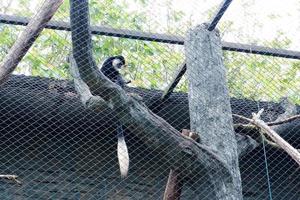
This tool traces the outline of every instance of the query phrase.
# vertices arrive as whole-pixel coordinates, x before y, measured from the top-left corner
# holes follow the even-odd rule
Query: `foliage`
[[[254,55],[227,51],[224,54],[224,58],[225,64],[228,70],[228,83],[230,90],[232,96],[239,98],[246,98],[255,100],[272,101],[279,101],[283,97],[289,97],[290,100],[300,105],[300,98],[299,94],[300,90],[300,62],[296,60],[272,57],[270,56]],[[272,41],[263,45],[275,48],[288,49],[291,42],[288,38],[286,38],[282,32],[277,32],[278,36]]]
[[[281,59],[268,56],[262,56],[230,52],[226,51],[224,54],[224,59],[228,72],[228,84],[232,96],[239,98],[246,98],[258,100],[270,100],[277,101],[283,96],[288,96],[295,102],[300,104],[300,99],[299,95],[300,87],[300,62],[287,59]],[[94,48],[94,53],[97,63],[101,64],[106,57],[113,55],[121,54],[126,57],[129,65],[128,69],[124,71],[125,78],[132,81],[131,86],[159,89],[164,89],[171,80],[177,69],[184,59],[184,49],[182,46],[157,43],[103,36],[93,36]],[[68,64],[66,58],[70,51],[70,33],[64,31],[44,30],[40,36],[20,64],[15,73],[37,76],[50,77],[61,79],[69,79]],[[157,23],[149,25],[149,21],[147,18],[149,9],[151,9],[152,1],[144,0],[135,0],[129,4],[127,0],[90,0],[90,6],[91,24],[126,29],[141,31],[151,31],[161,30],[160,18]],[[167,24],[163,31],[167,33],[179,35],[185,32],[189,27],[194,25],[193,20],[186,20],[190,17],[181,11],[173,10],[169,0],[165,3],[168,9]],[[12,45],[14,41],[23,29],[23,27],[19,26],[6,25],[0,24],[0,60],[4,57],[8,50]],[[19,0],[17,1],[6,1],[15,3],[4,5],[0,8],[1,12],[4,13],[26,16],[31,16],[34,12],[31,1]],[[291,42],[283,32],[278,32],[276,39],[264,45],[279,48],[288,48]],[[58,20],[69,21],[69,8],[68,1],[65,1],[53,19]],[[233,21],[225,20],[219,25],[221,36],[240,31],[233,28]],[[187,91],[187,82],[185,76],[177,88],[177,91]],[[255,41],[247,35],[244,39],[249,40],[249,42],[262,42],[258,40]],[[205,15],[212,15],[215,8],[205,12]],[[43,2],[39,0],[37,6]],[[135,7],[131,7],[134,1]]]

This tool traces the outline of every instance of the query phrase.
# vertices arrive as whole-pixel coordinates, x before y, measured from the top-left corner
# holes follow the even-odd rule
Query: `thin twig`
[[[285,151],[300,165],[300,152],[292,146],[282,138],[263,121],[260,118],[261,115],[264,110],[262,108],[257,114],[253,113],[253,118],[251,119],[241,116],[237,116],[255,125],[265,132],[262,133],[264,133],[270,137],[273,141]]]
[[[279,121],[269,122],[265,123],[269,126],[279,125],[282,124],[293,121],[293,120],[300,119],[300,115],[295,115],[293,116]]]
[[[246,117],[236,114],[231,114],[234,116],[249,122],[251,123],[252,120]]]
[[[233,125],[236,127],[247,128],[256,128],[254,127],[262,128],[253,123],[253,119],[250,119],[246,117],[240,115],[234,114],[232,115],[234,116],[249,122],[251,124],[237,124]],[[285,123],[290,122],[299,118],[300,118],[300,115],[296,115],[279,121],[274,122],[270,122],[266,123],[264,122],[267,126],[271,126],[278,125]],[[266,138],[262,131],[259,131],[263,138],[263,140],[267,142],[267,144],[277,148],[283,149],[282,147],[275,142],[272,141]],[[300,152],[300,149],[295,149],[299,152]]]
[[[297,119],[300,119],[300,115],[294,115],[294,116],[278,121],[268,122],[264,122],[269,126],[273,126],[282,124],[290,122]],[[246,117],[236,114],[231,114],[234,116],[249,122],[252,123],[252,120]],[[240,124],[238,125],[243,125],[248,126],[247,124]]]

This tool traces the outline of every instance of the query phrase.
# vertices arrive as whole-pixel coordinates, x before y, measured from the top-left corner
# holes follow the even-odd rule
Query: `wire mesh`
[[[140,133],[141,128],[153,128],[144,121],[130,126],[131,116],[121,114],[127,111],[115,101],[113,108],[90,109],[84,106],[80,99],[80,94],[75,90],[73,78],[69,72],[70,64],[68,57],[72,48],[72,39],[70,29],[70,9],[69,1],[65,1],[52,20],[60,23],[50,26],[42,32],[7,82],[0,87],[0,150],[1,154],[0,174],[13,174],[18,176],[19,184],[12,180],[0,179],[0,199],[163,199],[170,170],[175,165],[167,158],[181,158],[181,152],[169,151],[174,148],[174,138],[166,139],[164,135],[160,137]],[[123,55],[128,66],[120,71],[125,81],[132,81],[123,88],[130,97],[140,98],[140,103],[167,122],[179,132],[190,127],[188,92],[189,90],[187,73],[182,77],[174,92],[162,102],[164,91],[172,82],[176,73],[188,57],[183,44],[187,31],[199,24],[212,20],[222,1],[212,1],[126,0],[89,0],[90,21],[92,28],[93,57],[99,69],[104,61],[110,56]],[[217,25],[224,49],[224,42],[242,43],[250,45],[250,50],[245,53],[223,50],[223,59],[227,72],[227,83],[229,90],[232,113],[251,118],[251,113],[264,108],[262,119],[267,122],[275,121],[289,110],[289,117],[300,113],[300,62],[296,59],[289,59],[283,57],[299,57],[297,35],[299,29],[297,8],[300,7],[296,0],[290,0],[283,3],[275,0],[272,6],[254,0],[250,1],[233,2]],[[249,135],[259,143],[258,147],[239,158],[239,167],[242,182],[243,198],[247,200],[262,199],[278,199],[300,200],[300,176],[299,165],[283,150],[267,143],[264,150],[260,136],[254,131],[238,127],[234,129],[236,134]],[[27,17],[32,18],[44,1],[5,0],[0,2],[0,14],[20,17],[10,22],[1,19],[0,28],[0,58],[3,59],[26,24],[16,23],[19,18]],[[180,199],[212,199],[212,186],[207,173],[204,169],[199,172],[202,176],[191,175],[183,180]],[[121,179],[117,153],[117,125],[121,120],[124,131],[130,159],[128,177]],[[273,127],[282,137],[294,147],[299,149],[299,137],[300,123],[298,119],[289,123]],[[257,56],[251,48],[253,44],[273,49],[270,53],[263,51]],[[110,95],[112,90],[95,89],[89,84],[91,90],[105,99]],[[246,121],[233,117],[234,126]],[[83,24],[75,29],[84,36]],[[86,54],[81,54],[76,62],[86,60]],[[86,37],[76,43],[84,47]],[[158,142],[162,144],[159,148],[149,144]],[[83,12],[84,8],[77,7],[77,12]],[[278,57],[283,51],[285,56]],[[115,116],[126,116],[121,119]]]

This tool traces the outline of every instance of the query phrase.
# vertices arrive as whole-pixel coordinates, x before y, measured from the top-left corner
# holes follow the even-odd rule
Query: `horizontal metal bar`
[[[184,43],[184,37],[180,36],[170,35],[165,34],[149,33],[136,31],[132,31],[125,29],[117,29],[101,26],[91,26],[91,30],[92,34],[101,35],[111,36],[125,38],[149,41],[154,41],[164,43],[183,45]],[[240,52],[270,56],[287,58],[296,59],[300,59],[300,51],[293,51],[281,49],[277,49],[260,46],[251,45],[236,43],[226,42],[222,42],[222,49],[224,50]],[[29,18],[8,15],[4,15],[0,14],[0,23],[26,26],[29,22]],[[55,21],[51,21],[47,24],[46,28],[60,30],[70,31],[70,24],[66,22]]]
[[[209,32],[210,31],[214,30],[220,20],[226,11],[230,4],[231,4],[232,0],[224,0],[224,1],[219,8],[210,24],[208,28]]]
[[[300,52],[298,51],[286,50],[282,49],[270,48],[261,46],[242,44],[238,43],[226,42],[222,42],[222,49],[224,50],[240,52],[254,54],[264,55],[269,56],[286,58],[295,59],[300,59]]]
[[[141,32],[137,31],[133,31],[125,29],[118,29],[102,26],[91,26],[91,33],[97,35],[113,36],[116,37],[127,38],[140,40],[153,41],[164,43],[174,44],[178,44],[183,45],[184,43],[184,38],[180,36],[162,34],[152,33]],[[0,23],[10,24],[15,25],[21,25],[26,26],[29,22],[30,18],[7,15],[0,14]],[[57,30],[60,30],[71,31],[70,23],[66,22],[56,21],[51,20],[53,21],[48,22],[45,28]]]

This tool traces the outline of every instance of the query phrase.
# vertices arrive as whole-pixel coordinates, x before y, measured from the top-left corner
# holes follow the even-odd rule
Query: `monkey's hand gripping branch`
[[[70,67],[70,73],[74,80],[74,83],[75,89],[79,95],[81,101],[85,107],[94,110],[99,110],[99,111],[107,109],[112,110],[113,106],[109,103],[99,96],[95,96],[91,94],[90,90],[87,84],[81,79],[76,62],[71,53],[69,57]]]

